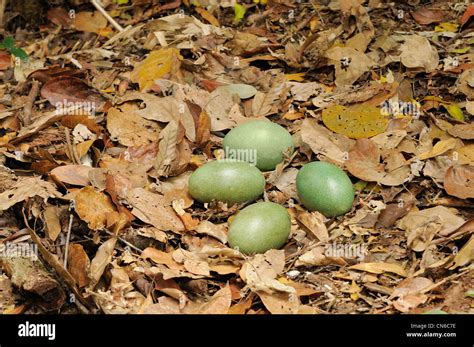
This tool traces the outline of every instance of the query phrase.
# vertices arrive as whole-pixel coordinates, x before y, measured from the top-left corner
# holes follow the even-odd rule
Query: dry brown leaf
[[[281,81],[275,81],[271,88],[267,93],[257,92],[253,99],[252,106],[252,113],[253,117],[263,117],[268,116],[277,112],[279,105],[283,99],[283,97],[287,91],[286,84]]]
[[[433,23],[438,23],[443,21],[446,15],[445,11],[439,10],[433,10],[426,7],[420,7],[415,10],[416,11],[411,12],[411,14],[417,23],[421,24],[422,25],[427,25]]]
[[[329,159],[333,163],[343,165],[347,159],[347,153],[356,141],[350,139],[343,135],[333,133],[324,127],[318,124],[316,120],[307,118],[303,121],[301,129],[301,137],[303,142],[310,146],[312,151],[316,154],[321,155]]]
[[[346,87],[351,85],[374,65],[374,62],[364,53],[350,47],[334,47],[326,51],[325,56],[329,59],[329,63],[335,67],[336,75],[336,79],[335,84],[341,88]],[[341,61],[347,62],[347,66],[342,66]]]
[[[117,238],[113,237],[108,240],[101,245],[98,249],[94,257],[91,262],[90,267],[90,278],[93,279],[94,283],[98,282],[103,274],[107,265],[111,262],[113,254],[117,240]]]
[[[90,171],[95,170],[95,169],[89,166],[83,165],[66,165],[62,166],[59,166],[50,171],[50,174],[52,178],[60,182],[73,185],[82,186],[86,186],[90,185],[89,175]]]
[[[451,166],[446,172],[444,179],[444,188],[448,194],[462,199],[474,198],[474,166],[466,165],[459,165],[455,166]]]
[[[317,246],[306,252],[299,257],[295,264],[297,266],[305,265],[314,266],[323,266],[327,265],[334,264],[341,266],[347,265],[347,262],[343,258],[339,257],[331,256],[327,256],[325,247],[321,246]]]
[[[107,129],[110,133],[111,138],[116,141],[125,146],[134,146],[147,145],[156,140],[161,129],[157,123],[145,119],[134,113],[137,108],[129,104],[125,104],[118,108],[109,108],[107,115]]]
[[[59,214],[60,210],[57,206],[47,206],[43,212],[43,216],[45,223],[46,228],[48,237],[50,240],[55,241],[61,232],[61,226],[59,218]]]
[[[88,285],[90,280],[88,276],[90,265],[90,261],[82,245],[78,244],[72,244],[69,246],[68,263],[68,270],[72,276],[76,281],[79,288],[84,287]]]
[[[297,215],[297,219],[303,226],[307,228],[319,241],[324,242],[328,240],[329,236],[327,228],[325,224],[326,218],[320,213],[316,211],[312,212],[303,211]]]
[[[73,22],[74,27],[78,30],[87,32],[100,33],[107,26],[108,22],[106,18],[99,12],[95,11],[96,12],[82,12],[76,13]]]
[[[154,262],[158,264],[162,264],[167,266],[171,269],[183,269],[183,267],[176,262],[173,258],[171,254],[171,253],[164,252],[159,250],[152,247],[148,247],[141,253],[141,257],[144,259],[150,259]]]
[[[158,298],[157,303],[148,305],[142,308],[142,311],[139,313],[148,314],[181,314],[178,301],[166,296],[162,296]]]
[[[400,48],[401,53],[400,60],[403,65],[409,68],[423,68],[427,72],[432,72],[437,68],[439,61],[438,51],[432,46],[427,38],[419,35],[410,35],[405,38],[405,42]]]
[[[470,123],[468,124],[458,124],[453,126],[447,130],[449,134],[458,138],[470,140],[474,140],[474,123]]]
[[[227,314],[231,305],[232,295],[230,287],[227,283],[226,286],[215,293],[208,302],[194,306],[191,310],[185,310],[186,313],[203,314]]]
[[[107,221],[111,214],[117,214],[115,207],[108,196],[101,192],[96,191],[93,187],[88,186],[81,189],[76,195],[74,199],[75,203],[75,210],[79,217],[87,223],[90,229],[95,230],[99,230],[104,228],[108,225]]]
[[[256,292],[269,312],[273,314],[294,314],[298,313],[300,307],[300,303],[299,299],[297,295],[293,293],[282,293],[280,292],[271,294],[263,291]]]
[[[350,150],[348,159],[346,162],[346,167],[349,172],[356,177],[365,181],[375,182],[389,186],[396,186],[401,184],[408,180],[411,173],[410,167],[404,163],[401,165],[391,170],[380,162],[381,156],[381,152],[375,143],[369,139],[358,139],[354,147]],[[386,159],[393,159],[397,160],[402,155],[398,152],[392,152]]]
[[[49,198],[58,198],[62,196],[51,183],[43,180],[39,177],[29,177],[25,178],[21,178],[10,188],[0,193],[0,211],[4,211],[16,204],[32,197],[37,196],[45,200]]]
[[[205,259],[207,256],[204,258],[198,255],[183,249],[179,249],[174,251],[172,255],[173,259],[177,262],[184,265],[184,268],[189,272],[197,275],[206,276],[210,276],[210,270],[209,265]]]
[[[295,293],[295,289],[280,282],[275,278],[280,274],[281,274],[284,268],[285,258],[283,250],[270,250],[263,254],[258,254],[244,263],[240,271],[240,276],[247,284],[250,289],[255,292],[264,291],[262,292],[272,293],[273,291],[277,291],[289,293]]]
[[[179,122],[173,121],[166,126],[160,134],[160,141],[158,145],[159,149],[154,166],[157,171],[157,174],[161,176],[167,176],[171,168],[171,165],[175,159],[177,155],[177,146],[179,131]]]
[[[152,225],[158,229],[164,231],[170,230],[177,233],[184,231],[184,226],[182,222],[171,207],[165,203],[165,199],[162,195],[150,192],[142,188],[135,188],[128,192],[127,199],[128,203],[133,207],[132,214],[144,222]]]
[[[406,271],[401,265],[393,263],[371,262],[373,263],[360,263],[349,267],[348,269],[364,271],[372,273],[379,274],[386,272],[398,274],[399,276],[406,277],[407,275]]]
[[[202,221],[195,229],[196,232],[201,234],[205,234],[213,237],[225,244],[227,243],[227,227],[228,229],[227,223],[217,224],[207,221]]]

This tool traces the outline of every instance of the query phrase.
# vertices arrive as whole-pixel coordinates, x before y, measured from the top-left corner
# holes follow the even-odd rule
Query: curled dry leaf
[[[269,293],[262,291],[256,292],[269,312],[273,314],[297,314],[299,310],[301,304],[298,297],[295,293],[279,292],[273,293]]]
[[[135,188],[128,192],[127,199],[128,203],[133,207],[132,214],[144,222],[152,225],[158,229],[164,231],[168,230],[179,233],[185,230],[182,222],[171,207],[165,204],[165,200],[163,196],[159,194],[153,193],[142,188]]]
[[[113,237],[108,240],[101,245],[98,249],[94,257],[91,262],[90,267],[90,276],[93,280],[96,284],[100,279],[105,270],[106,266],[111,262],[116,243],[117,238]]]
[[[354,147],[350,150],[348,159],[345,164],[348,171],[356,177],[365,181],[375,182],[389,186],[397,186],[403,183],[409,178],[411,171],[409,165],[401,165],[391,170],[388,169],[388,164],[387,166],[380,163],[381,156],[381,152],[375,143],[369,139],[358,139]],[[396,160],[402,155],[398,152],[391,152],[391,156],[387,158]]]
[[[347,265],[347,263],[342,257],[328,256],[326,254],[326,248],[322,246],[317,246],[308,251],[300,256],[295,264],[297,266],[305,265],[316,266],[323,266],[327,265],[334,264],[341,266]]]
[[[59,218],[60,209],[56,206],[47,206],[43,212],[43,216],[47,233],[48,236],[50,240],[55,241],[61,232],[61,226]]]
[[[459,165],[455,166],[451,166],[446,172],[444,179],[444,188],[448,194],[462,199],[474,198],[474,166],[466,165]]]
[[[346,87],[353,84],[355,81],[371,68],[374,64],[373,60],[371,59],[365,54],[353,48],[347,47],[334,47],[326,51],[325,55],[329,60],[330,64],[334,65],[336,73],[336,79],[335,84],[339,87]],[[347,62],[347,66],[342,66],[341,61]]]
[[[461,266],[464,266],[470,263],[474,260],[474,237],[472,234],[469,240],[461,249],[456,255],[450,267],[451,270]]]
[[[196,228],[195,230],[197,233],[204,234],[211,236],[217,239],[223,243],[224,244],[228,243],[227,242],[227,223],[217,224],[215,224],[209,221],[202,221]]]
[[[232,297],[232,293],[229,284],[227,284],[214,294],[209,301],[202,304],[193,305],[189,305],[189,307],[185,307],[184,312],[191,314],[227,314],[231,305]]]
[[[302,124],[301,131],[301,137],[303,142],[310,146],[312,151],[316,154],[322,155],[327,158],[332,162],[336,164],[343,165],[347,157],[348,152],[355,142],[343,135],[333,133],[324,127],[318,124],[316,120],[312,119],[305,119]]]
[[[108,196],[101,192],[96,191],[93,187],[88,186],[81,189],[76,195],[74,199],[75,201],[75,210],[79,217],[88,224],[89,228],[93,230],[99,230],[104,228],[108,225],[107,221],[114,215],[118,214],[113,204]]]
[[[327,228],[325,224],[326,218],[320,213],[316,211],[312,212],[303,211],[297,215],[297,220],[319,240],[319,241],[324,242],[328,240],[329,236]]]
[[[173,121],[166,126],[160,134],[160,141],[158,147],[159,148],[158,152],[154,166],[159,176],[167,176],[171,168],[171,165],[176,158],[177,154],[177,147],[179,131],[179,122]]]

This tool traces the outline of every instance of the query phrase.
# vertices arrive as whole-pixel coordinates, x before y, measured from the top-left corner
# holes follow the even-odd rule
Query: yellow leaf
[[[179,70],[180,62],[183,58],[180,54],[179,50],[175,48],[163,48],[158,50],[150,52],[147,58],[137,65],[131,73],[131,81],[139,84],[141,92],[148,89],[155,83],[153,82],[157,79],[164,78],[171,74],[175,73]]]
[[[454,104],[442,104],[442,105],[448,112],[451,116],[452,118],[463,121],[465,120],[463,112],[461,108],[457,105],[453,103]]]
[[[295,81],[300,82],[304,81],[305,72],[302,73],[286,74],[285,75],[286,80],[291,81]]]
[[[435,32],[457,32],[459,25],[455,23],[449,22],[444,22],[435,27]]]
[[[339,105],[334,105],[323,110],[322,117],[323,121],[327,128],[337,133],[345,135],[351,138],[366,138],[374,136],[385,131],[389,122],[389,118],[382,114],[378,107],[370,105],[359,105],[347,107]]]
[[[360,263],[349,267],[349,269],[356,270],[364,271],[372,273],[379,274],[386,272],[394,273],[399,275],[403,277],[407,277],[407,274],[403,267],[397,264],[391,263],[385,263],[374,262],[370,263]]]
[[[246,12],[246,8],[243,6],[237,3],[236,3],[234,7],[234,21],[238,23],[239,22],[243,19]]]
[[[432,158],[442,154],[454,148],[458,142],[458,140],[454,138],[453,138],[446,140],[442,140],[436,143],[430,151],[420,154],[413,159],[424,160],[430,158]]]
[[[208,22],[212,25],[215,26],[220,26],[220,24],[218,20],[209,12],[203,8],[199,7],[196,7],[195,10]]]
[[[462,54],[463,54],[467,53],[470,49],[470,48],[468,45],[467,47],[456,49],[449,51],[449,53]]]

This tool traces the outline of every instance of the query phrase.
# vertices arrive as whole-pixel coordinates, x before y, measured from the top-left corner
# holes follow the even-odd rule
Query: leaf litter
[[[248,313],[370,313],[425,312],[472,313],[472,297],[463,294],[472,291],[474,168],[472,115],[474,95],[471,19],[473,6],[436,1],[429,4],[346,1],[318,2],[318,16],[306,17],[316,11],[311,2],[265,2],[239,1],[236,7],[207,1],[192,2],[183,0],[125,6],[113,2],[104,9],[115,19],[111,22],[91,5],[50,8],[39,30],[23,31],[7,49],[0,49],[0,74],[4,82],[0,89],[0,243],[5,243],[19,235],[29,244],[37,244],[50,272],[61,279],[77,297],[82,306],[58,298],[61,312],[209,314]],[[190,173],[210,160],[222,157],[222,137],[233,127],[254,119],[265,119],[285,126],[293,136],[297,152],[268,174],[264,199],[281,204],[289,211],[292,220],[291,237],[282,249],[248,256],[226,246],[229,223],[241,207],[214,202],[202,205],[191,198],[186,188]],[[347,171],[357,191],[353,209],[346,215],[330,219],[300,206],[294,183],[299,167],[312,160],[328,161]],[[1,275],[0,313],[40,313],[48,310],[45,304],[32,305],[7,275]],[[29,30],[39,23],[8,22],[7,30],[23,25]],[[76,12],[72,20],[67,11]]]

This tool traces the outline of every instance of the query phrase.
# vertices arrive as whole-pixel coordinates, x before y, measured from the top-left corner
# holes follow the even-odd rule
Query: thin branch
[[[91,0],[91,2],[102,15],[119,31],[122,32],[124,31],[124,28],[113,19],[105,10],[99,2],[99,0]]]

